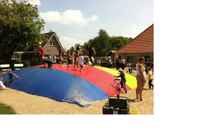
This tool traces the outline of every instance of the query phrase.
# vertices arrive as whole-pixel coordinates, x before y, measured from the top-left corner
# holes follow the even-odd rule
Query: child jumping
[[[79,61],[80,71],[83,69],[84,65],[84,57],[81,52],[79,56]]]

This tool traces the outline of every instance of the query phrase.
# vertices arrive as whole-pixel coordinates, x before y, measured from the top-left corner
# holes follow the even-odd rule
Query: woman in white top
[[[145,62],[144,58],[139,58],[138,63],[136,65],[136,69],[137,77],[136,75],[137,83],[136,94],[136,98],[137,102],[138,100],[142,101],[143,100],[142,97],[142,93],[144,86],[146,82],[146,75],[145,68],[144,64]]]
[[[84,57],[82,52],[81,51],[79,55],[78,62],[80,67],[80,71],[83,69],[84,65]]]

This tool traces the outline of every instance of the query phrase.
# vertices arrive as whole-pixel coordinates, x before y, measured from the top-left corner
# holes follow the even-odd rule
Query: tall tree
[[[98,36],[94,38],[89,40],[88,42],[84,43],[84,48],[87,49],[90,47],[94,47],[96,51],[96,55],[99,56],[105,56],[109,54],[111,50],[116,50],[125,45],[130,41],[133,39],[131,38],[120,36],[114,37],[110,37],[106,31],[102,29],[101,29],[98,34]]]
[[[105,30],[101,29],[98,34],[98,37],[94,38],[94,39],[89,41],[90,45],[95,48],[96,51],[98,56],[102,56],[106,55],[106,53],[109,48],[109,42],[110,38],[108,34]]]
[[[38,44],[41,39],[41,37],[40,33],[42,30],[44,26],[44,22],[39,16],[37,7],[27,3],[28,2],[22,2],[18,3],[14,0],[10,1],[11,0],[1,0],[0,5],[0,59],[6,61],[10,61],[10,59],[14,51],[17,51],[24,50],[24,48],[33,46],[36,44]]]

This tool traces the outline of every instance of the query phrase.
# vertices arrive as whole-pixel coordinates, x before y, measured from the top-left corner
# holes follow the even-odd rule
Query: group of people
[[[143,90],[146,85],[148,85],[149,89],[153,89],[153,65],[151,65],[145,66],[145,60],[142,56],[138,61],[136,65],[136,76],[137,82],[136,95],[136,99],[137,101],[141,101],[143,100],[142,95]],[[72,64],[74,68],[80,69],[80,71],[83,69],[85,64],[94,65],[95,61],[95,57],[96,53],[94,49],[94,48],[89,47],[89,48],[85,50],[81,48],[77,47],[75,50],[71,51],[67,51],[66,57],[67,59],[67,67]],[[131,72],[132,69],[131,68],[127,68],[127,71],[125,71],[126,66],[126,61],[123,60],[119,57],[116,62],[116,67],[119,71],[120,76],[116,76],[120,78],[120,84],[122,89],[124,89],[125,93],[127,93],[126,84],[125,72]],[[6,87],[2,81],[0,79],[0,89],[5,89]],[[10,74],[9,72],[10,76],[11,77],[15,76],[11,71]],[[128,66],[131,67],[131,65]]]
[[[95,61],[95,58],[94,57],[96,53],[94,49],[94,48],[89,47],[88,49],[85,49],[87,50],[77,47],[75,50],[71,51],[67,51],[66,56],[67,61],[67,65],[68,69],[70,64],[71,65],[72,64],[74,68],[79,68],[80,70],[81,71],[84,67],[85,64],[94,65]]]
[[[153,89],[153,69],[152,65],[148,65],[145,69],[145,60],[142,56],[138,61],[136,65],[136,77],[137,81],[136,96],[136,101],[139,102],[137,101],[141,101],[143,100],[142,95],[143,90],[147,84],[149,89]],[[121,74],[117,77],[120,77],[120,84],[122,89],[124,89],[125,93],[127,93],[126,84],[126,80],[124,72],[124,68],[122,67],[119,68],[119,74]],[[119,97],[119,93],[117,96]]]

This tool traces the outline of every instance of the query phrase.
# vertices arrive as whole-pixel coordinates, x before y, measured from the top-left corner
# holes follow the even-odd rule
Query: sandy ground
[[[98,101],[87,107],[81,107],[77,105],[64,102],[60,102],[44,97],[32,95],[19,91],[14,90],[9,88],[5,90],[0,90],[0,103],[2,103],[10,106],[15,110],[17,114],[102,114],[102,108],[103,106],[106,102],[106,100]],[[135,90],[130,90],[126,96],[131,100],[129,103],[130,107],[130,114],[153,114],[153,90],[144,90],[143,94],[144,100],[145,101],[139,102],[133,102],[131,101],[135,98]]]

